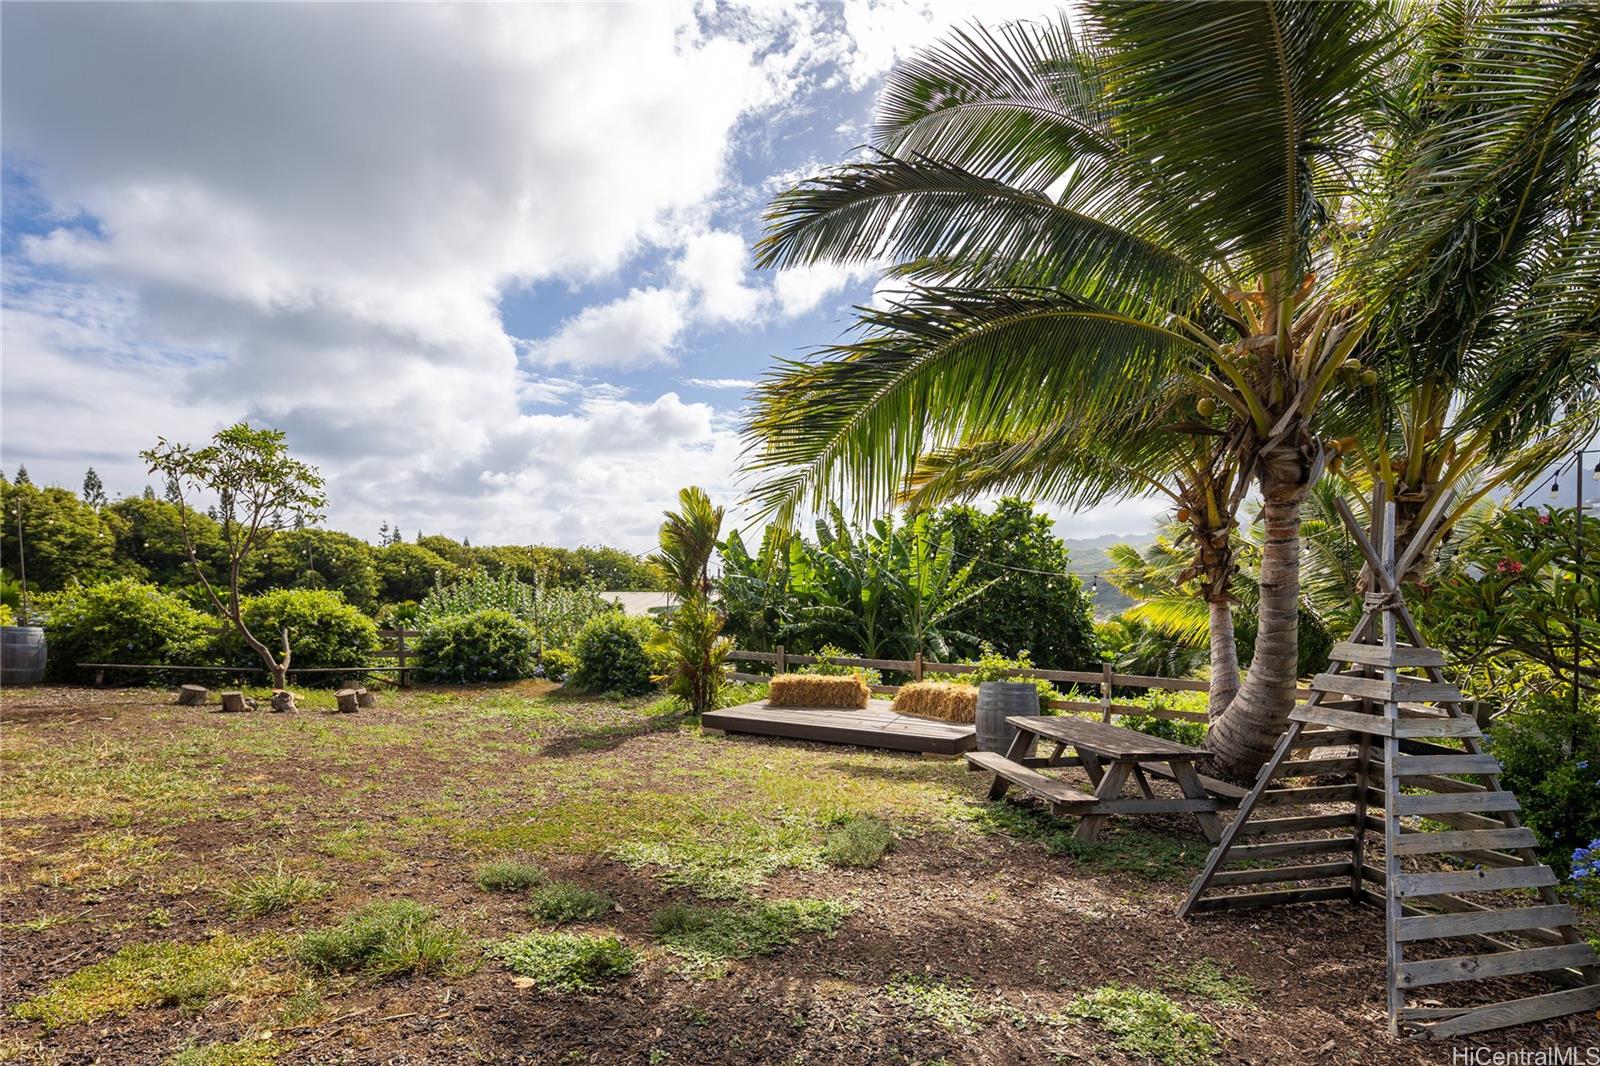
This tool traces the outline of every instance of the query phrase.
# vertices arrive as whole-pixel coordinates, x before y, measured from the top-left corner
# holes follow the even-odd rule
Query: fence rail
[[[1209,685],[1204,680],[1123,674],[1106,664],[1099,671],[1078,671],[1035,668],[1015,670],[1011,676],[1045,680],[1071,686],[1095,686],[1100,698],[1092,700],[1066,698],[1048,701],[1051,709],[1083,713],[1098,713],[1107,721],[1114,715],[1136,715],[1183,721],[1206,722],[1209,716],[1202,712],[1155,707],[1151,708],[1116,702],[1114,688],[1138,688],[1169,691],[1208,691]],[[921,682],[930,674],[966,674],[976,669],[978,664],[932,662],[919,655],[909,661],[855,657],[823,657],[789,653],[781,646],[772,652],[734,650],[727,657],[734,661],[771,664],[773,674],[786,672],[792,666],[825,663],[832,665],[902,672]],[[734,681],[758,683],[768,681],[771,675],[735,670],[731,675]],[[876,695],[894,695],[901,686],[878,684],[869,686]],[[1309,688],[1297,688],[1296,700],[1305,700],[1310,694]]]
[[[294,684],[300,675],[394,673],[399,687],[408,687],[415,660],[414,648],[406,642],[422,635],[420,630],[398,628],[379,628],[378,636],[391,642],[368,655],[371,660],[394,660],[392,665],[367,664],[335,667],[315,667],[292,669],[287,674],[288,684]],[[271,672],[261,665],[178,665],[82,662],[75,664],[79,669],[96,669],[95,685],[103,684],[106,670],[164,671],[172,673],[188,673],[265,674],[270,680]],[[223,636],[232,635],[232,628],[220,628],[214,631]]]

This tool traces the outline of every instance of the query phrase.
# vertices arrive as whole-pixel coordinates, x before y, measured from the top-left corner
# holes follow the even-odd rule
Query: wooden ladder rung
[[[1337,862],[1239,870],[1219,871],[1213,875],[1211,884],[1220,887],[1238,885],[1313,880],[1336,877],[1348,878],[1353,870],[1352,861]],[[1350,894],[1347,887],[1344,894]]]
[[[1435,648],[1398,645],[1391,649],[1376,644],[1359,644],[1345,641],[1335,643],[1329,655],[1330,660],[1338,662],[1354,662],[1375,666],[1412,667],[1441,667],[1445,665],[1445,655]]]
[[[1357,800],[1359,792],[1357,785],[1312,786],[1297,788],[1264,790],[1258,797],[1257,806],[1282,806]]]
[[[1586,942],[1548,947],[1526,948],[1490,954],[1470,955],[1402,962],[1399,968],[1398,979],[1401,986],[1407,988],[1460,981],[1485,979],[1590,965],[1596,962],[1595,954]]]
[[[1393,889],[1400,898],[1473,892],[1496,891],[1507,889],[1549,887],[1558,883],[1552,871],[1542,864],[1522,867],[1469,871],[1400,874]]]
[[[1498,760],[1490,755],[1463,754],[1406,756],[1396,757],[1394,772],[1399,777],[1449,774],[1469,774],[1498,775],[1502,769]]]
[[[1431,1024],[1415,1023],[1420,1035],[1429,1040],[1442,1040],[1497,1028],[1540,1021],[1574,1013],[1590,1011],[1600,1008],[1600,983],[1525,998],[1472,1009]]]
[[[1236,837],[1242,838],[1296,833],[1321,830],[1355,828],[1357,820],[1354,812],[1336,814],[1303,816],[1271,819],[1251,819],[1237,830]],[[1381,824],[1376,828],[1381,832]]]
[[[1500,932],[1512,932],[1533,930],[1548,931],[1558,927],[1576,924],[1576,913],[1567,905],[1556,904],[1495,910],[1480,910],[1401,917],[1396,926],[1396,939],[1403,942],[1430,939],[1437,939]]]
[[[1479,812],[1512,812],[1520,810],[1520,805],[1513,793],[1501,791],[1427,795],[1401,795],[1396,799],[1395,810],[1399,815],[1430,815],[1442,813]]]
[[[1520,828],[1404,833],[1397,840],[1394,847],[1396,855],[1414,855],[1452,853],[1476,850],[1530,848],[1537,846],[1537,838],[1531,830]]]
[[[1350,851],[1354,845],[1353,837],[1335,837],[1304,840],[1239,845],[1235,843],[1227,852],[1226,861],[1250,861],[1343,851]]]
[[[1215,911],[1333,900],[1349,900],[1351,896],[1350,887],[1342,886],[1276,890],[1205,897],[1198,900],[1191,906],[1193,911]]]

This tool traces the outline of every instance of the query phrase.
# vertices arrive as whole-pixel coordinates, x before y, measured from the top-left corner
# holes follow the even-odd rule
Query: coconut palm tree
[[[1249,673],[1207,739],[1221,771],[1247,776],[1266,757],[1292,706],[1296,656],[1300,505],[1332,452],[1317,431],[1326,400],[1375,377],[1354,356],[1374,323],[1506,168],[1534,152],[1554,95],[1591,102],[1598,17],[1583,10],[1506,7],[1471,30],[1506,45],[1453,56],[1479,98],[1479,121],[1453,124],[1430,142],[1430,157],[1449,164],[1405,184],[1419,201],[1410,229],[1377,250],[1347,229],[1352,178],[1372,165],[1377,109],[1406,37],[1378,4],[1090,3],[1082,30],[1058,22],[962,32],[898,70],[885,90],[873,157],[828,171],[775,199],[759,257],[769,267],[833,260],[889,261],[911,288],[892,309],[864,313],[859,338],[782,368],[762,385],[750,425],[752,467],[765,475],[756,498],[780,515],[843,490],[865,507],[890,500],[920,456],[968,444],[1030,441],[1065,416],[1084,441],[1106,441],[1134,426],[1142,443],[1178,410],[1225,441],[1237,467],[1259,490],[1264,525],[1257,642]],[[1140,479],[1108,475],[1085,456],[1069,469],[1087,477],[1076,496],[1115,495]]]

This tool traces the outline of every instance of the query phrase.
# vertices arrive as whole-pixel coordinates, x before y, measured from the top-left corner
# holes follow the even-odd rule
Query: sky
[[[849,3],[481,5],[5,4],[0,9],[0,163],[3,169],[0,461],[8,475],[24,464],[34,482],[77,488],[92,465],[113,495],[139,493],[149,480],[136,454],[162,437],[194,443],[240,418],[285,430],[292,453],[318,466],[329,481],[328,525],[372,539],[382,523],[484,543],[606,544],[643,551],[680,485],[699,483],[745,527],[739,433],[746,390],[775,363],[841,338],[853,306],[874,300],[877,277],[868,269],[755,270],[751,252],[768,198],[804,176],[850,157],[868,138],[876,93],[893,63],[963,22],[1049,15],[1039,1]],[[1162,505],[1141,500],[1057,519],[1063,537],[1145,532]]]

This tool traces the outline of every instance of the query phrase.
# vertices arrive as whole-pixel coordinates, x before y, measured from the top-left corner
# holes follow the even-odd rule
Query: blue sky
[[[849,3],[822,5],[5,5],[3,9],[4,318],[0,325],[0,458],[9,473],[24,462],[35,480],[76,486],[92,463],[115,495],[145,486],[135,454],[161,436],[193,441],[240,417],[286,429],[292,447],[330,478],[330,524],[371,538],[381,521],[489,542],[606,543],[642,550],[679,485],[696,482],[730,505],[739,498],[737,431],[745,387],[773,362],[839,338],[853,305],[875,298],[869,270],[754,271],[749,251],[772,193],[863,143],[882,76],[896,60],[968,18],[1049,14],[1047,3]],[[1067,536],[1145,530],[1158,505],[1141,501],[1063,520]]]

